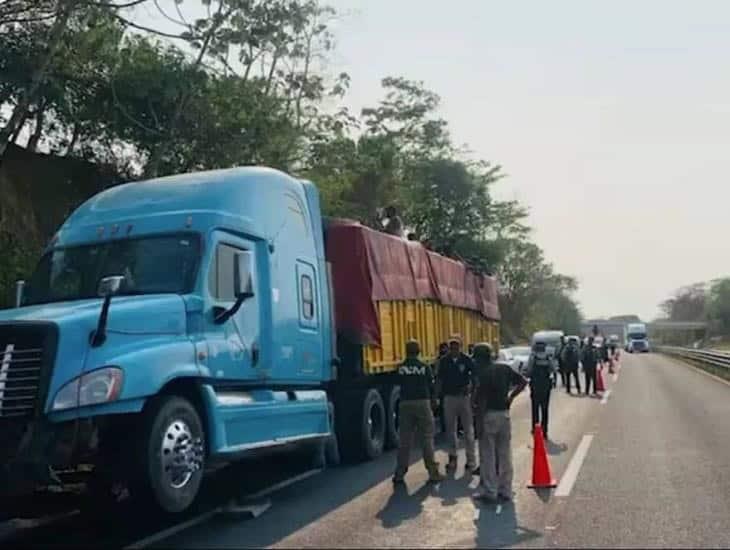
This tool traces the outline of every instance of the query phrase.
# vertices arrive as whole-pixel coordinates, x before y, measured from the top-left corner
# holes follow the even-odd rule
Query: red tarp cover
[[[381,300],[431,299],[447,305],[477,311],[490,320],[499,320],[496,280],[492,277],[480,275],[468,270],[464,264],[427,250],[421,244],[385,234],[346,220],[332,220],[328,224],[326,238],[326,258],[331,262],[336,309],[335,316],[338,331],[354,341],[364,344],[380,344],[380,330],[375,302]]]

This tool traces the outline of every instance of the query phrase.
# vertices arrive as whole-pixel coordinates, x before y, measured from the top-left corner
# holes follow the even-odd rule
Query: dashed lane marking
[[[565,497],[569,496],[571,492],[594,437],[594,434],[585,434],[581,440],[555,492],[555,497]]]
[[[611,396],[612,389],[611,391],[610,389],[606,391],[603,396],[600,403],[601,405],[605,405],[608,401],[610,394]]]

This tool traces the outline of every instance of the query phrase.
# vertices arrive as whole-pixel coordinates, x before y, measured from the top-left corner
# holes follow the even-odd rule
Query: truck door
[[[253,283],[254,295],[243,302],[237,313],[221,324],[215,324],[214,319],[217,314],[230,308],[235,304],[234,285],[234,266],[236,254],[242,251],[251,251],[256,255],[256,245],[254,241],[237,238],[223,233],[215,244],[212,253],[208,275],[208,287],[210,304],[209,313],[208,348],[209,352],[208,365],[212,377],[230,381],[258,379],[264,376],[260,368],[261,298],[261,285],[257,270],[257,262],[254,262]]]
[[[294,365],[295,370],[292,374],[294,379],[315,380],[321,379],[323,366],[322,355],[322,342],[320,334],[320,301],[316,284],[316,274],[314,264],[301,260],[297,260],[296,266],[298,313],[298,329],[296,355]]]

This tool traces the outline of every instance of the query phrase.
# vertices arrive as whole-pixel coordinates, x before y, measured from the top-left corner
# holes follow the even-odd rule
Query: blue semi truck
[[[17,284],[17,308],[0,311],[0,490],[5,498],[26,495],[51,486],[63,486],[65,472],[86,472],[88,487],[95,497],[116,499],[126,491],[168,513],[180,513],[193,504],[207,470],[251,454],[276,449],[296,450],[320,457],[324,446],[334,462],[339,452],[348,457],[372,459],[397,442],[398,389],[387,376],[401,357],[399,349],[383,359],[384,346],[338,337],[334,311],[332,267],[325,254],[325,235],[316,186],[272,169],[250,167],[187,174],[114,186],[89,199],[70,215],[48,245],[27,284]],[[437,338],[455,327],[442,325],[434,334],[404,313],[399,341],[390,333],[382,335],[398,349],[406,335]],[[366,362],[368,344],[380,361]],[[395,331],[400,326],[392,318],[385,323]],[[377,313],[383,323],[384,307]],[[364,308],[373,303],[367,295]]]

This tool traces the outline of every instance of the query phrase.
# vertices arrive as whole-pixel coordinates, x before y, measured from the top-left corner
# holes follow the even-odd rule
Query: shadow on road
[[[558,455],[563,453],[568,449],[568,445],[564,443],[557,443],[551,440],[548,440],[546,445],[547,453],[552,456]]]
[[[536,531],[523,527],[518,524],[517,516],[514,504],[510,502],[499,506],[493,505],[481,506],[479,517],[475,521],[477,532],[476,547],[481,548],[507,547],[523,543],[541,537],[540,533]]]
[[[293,534],[361,496],[392,476],[395,463],[395,453],[389,452],[375,461],[334,468],[282,490],[272,497],[272,510],[253,521],[238,521],[234,523],[222,517],[216,517],[206,525],[205,531],[216,534],[212,539],[198,533],[183,533],[163,542],[166,547],[196,547],[200,546],[233,547],[268,547]],[[422,503],[434,488],[427,483],[413,494],[409,496],[407,487],[415,485],[406,475],[406,488],[397,488],[377,517],[387,527],[395,527],[400,523],[421,513]],[[422,461],[420,450],[414,449],[411,464]]]
[[[381,522],[384,528],[393,528],[398,526],[405,521],[418,516],[422,511],[422,503],[434,490],[434,486],[430,484],[426,484],[410,495],[406,487],[396,487],[393,493],[382,510],[376,516]]]

